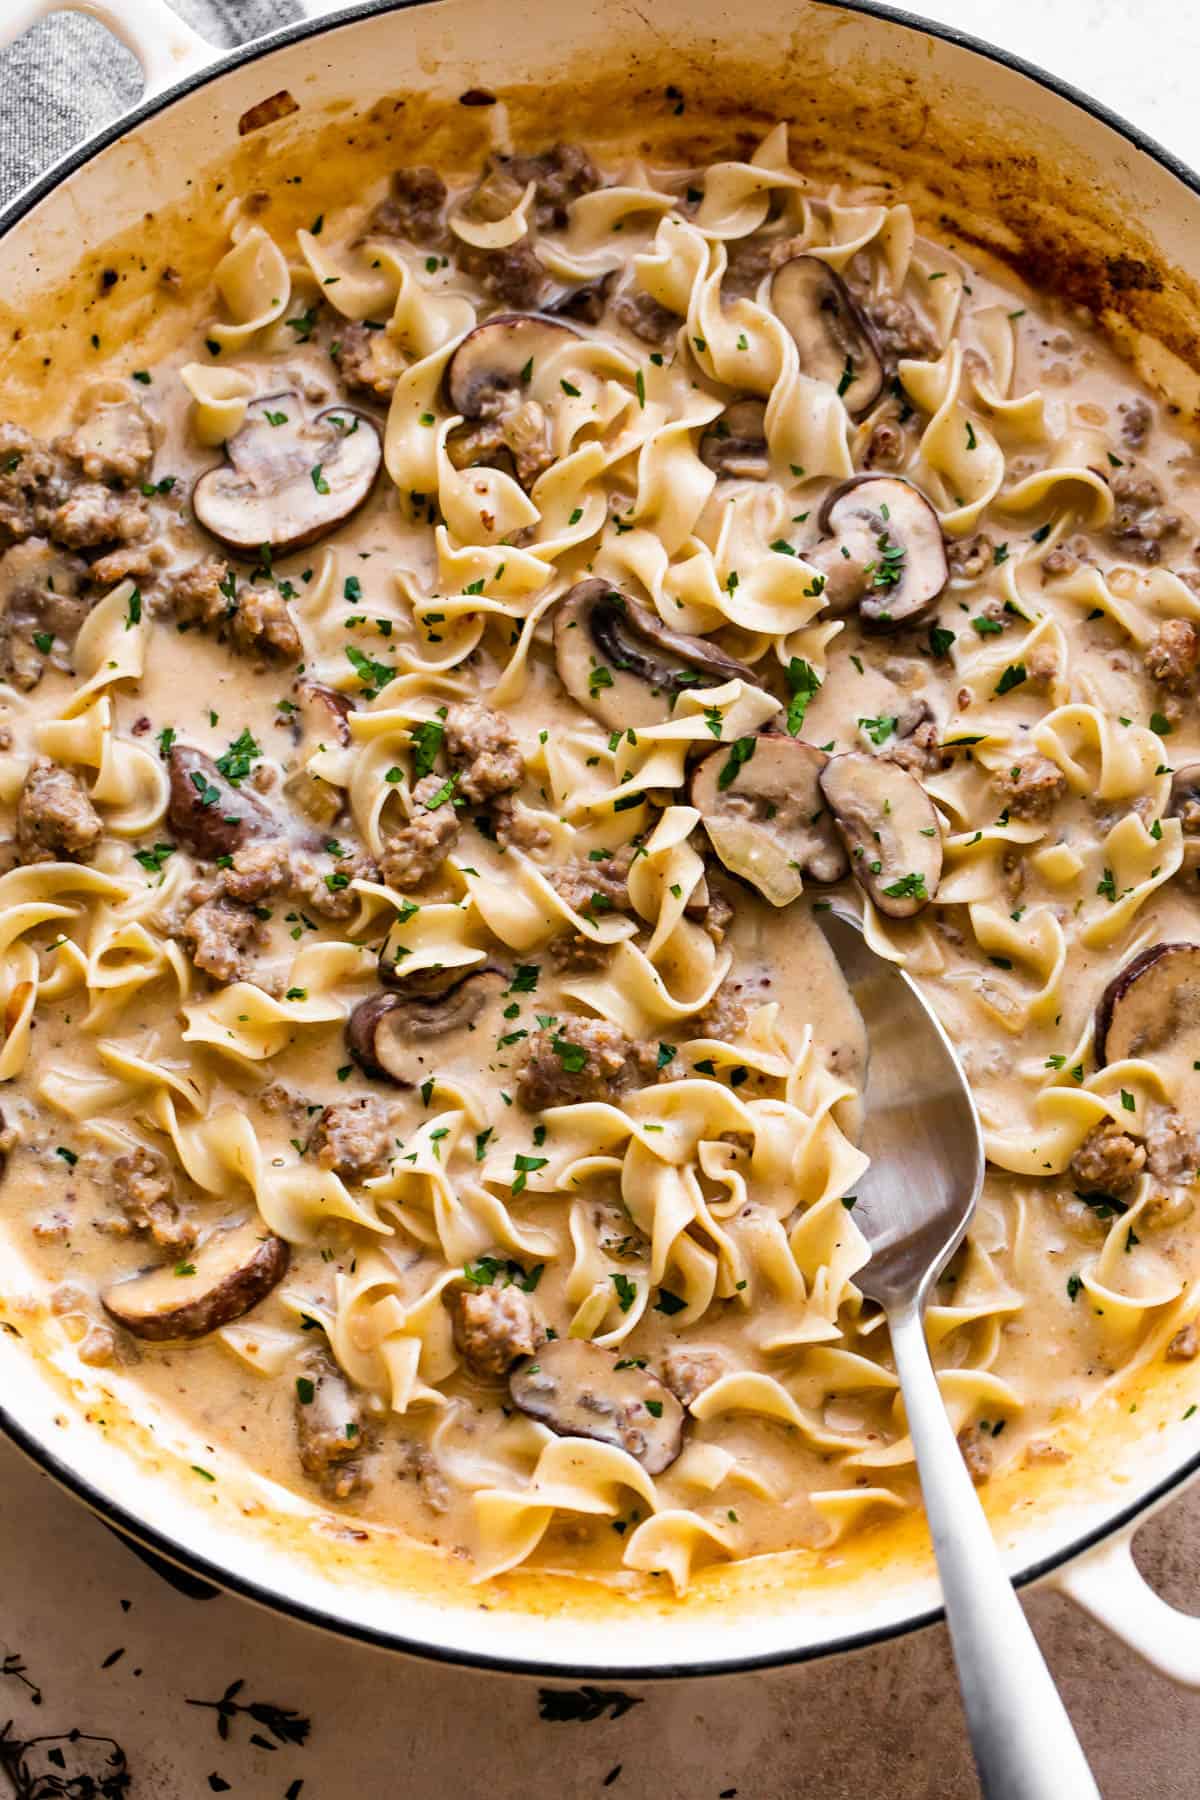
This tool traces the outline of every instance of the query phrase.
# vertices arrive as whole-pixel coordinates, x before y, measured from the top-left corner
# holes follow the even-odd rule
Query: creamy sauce
[[[727,876],[688,803],[686,752],[729,758],[723,792],[748,791],[757,728],[788,729],[828,755],[897,756],[936,805],[943,871],[908,921],[868,908],[871,939],[924,982],[964,1059],[987,1130],[991,1168],[978,1222],[936,1292],[929,1326],[949,1405],[973,1470],[1058,1455],[1054,1437],[1152,1344],[1186,1355],[1195,1267],[1195,978],[1173,988],[1115,1072],[1098,1066],[1091,1016],[1105,986],[1145,945],[1190,940],[1196,819],[1172,810],[1171,773],[1196,756],[1193,587],[1195,457],[1095,335],[908,235],[903,208],[870,193],[806,200],[777,146],[749,171],[606,169],[613,206],[582,188],[538,232],[547,301],[614,270],[597,317],[513,365],[541,470],[511,479],[524,436],[499,445],[500,472],[455,471],[442,376],[452,343],[479,318],[515,307],[455,267],[461,235],[361,251],[362,210],[274,247],[251,203],[234,219],[235,247],[177,353],[84,395],[74,427],[138,409],[151,421],[154,459],[128,482],[162,551],[122,586],[84,661],[61,634],[23,628],[47,668],[33,688],[6,687],[0,785],[37,892],[10,876],[7,1008],[8,1219],[46,1277],[58,1326],[90,1362],[113,1362],[209,1443],[283,1483],[499,1573],[512,1566],[689,1577],[692,1563],[823,1542],[917,1496],[881,1321],[852,1286],[863,1256],[852,1207],[862,1028],[810,911],[819,887],[779,911]],[[231,564],[240,617],[249,592],[282,604],[300,654],[188,617],[177,577],[215,549],[195,522],[191,497],[259,397],[258,444],[330,406],[385,434],[385,462],[368,505],[310,548]],[[662,1374],[681,1345],[709,1358],[701,1385],[673,1377],[689,1414],[681,1457],[653,1475],[530,1421],[451,1330],[460,1296],[519,1314],[523,1368],[547,1329]],[[754,673],[706,713],[695,684],[626,733],[594,717],[609,680],[575,701],[563,690],[552,603],[593,571],[674,629],[711,638]],[[339,921],[284,884],[220,976],[188,921],[226,885],[213,856],[193,856],[165,814],[172,731],[272,811],[326,896],[357,895]],[[910,627],[881,631],[835,609],[817,512],[849,468],[907,476],[931,500],[952,553],[949,582]],[[290,1243],[289,1271],[252,1309],[194,1341],[159,1344],[115,1325],[99,1296],[154,1262],[192,1293],[194,1259],[257,1200],[264,1231]],[[880,396],[853,422],[841,403],[855,365],[806,383],[770,302],[770,249],[785,240],[844,275],[883,364]],[[406,886],[387,860],[408,821],[449,817],[475,753],[453,753],[453,708],[480,701],[501,711],[519,748],[517,843],[502,847],[493,800],[474,799],[426,881]],[[377,988],[375,953],[395,984],[500,969],[470,1023],[419,1042],[400,1028],[405,1088],[368,1076],[345,1047],[347,1016]],[[112,892],[75,892],[69,862],[31,863],[18,806],[36,756],[80,773],[104,826],[85,858],[113,879]],[[765,401],[770,479],[718,473],[722,408],[748,393]],[[364,1097],[389,1111],[377,1163],[340,1169],[321,1116]],[[445,208],[502,252],[522,239],[521,180],[505,205]],[[348,698],[350,742],[300,731],[313,680]],[[130,1157],[141,1147],[168,1185],[157,1231],[129,1206]],[[748,238],[766,247],[758,284],[718,293],[722,251]],[[589,967],[563,971],[553,946],[608,939]],[[536,1041],[555,1080],[534,1106],[524,1069]],[[602,876],[627,845],[641,853],[614,904]],[[300,499],[319,514],[324,464],[300,462]],[[600,1020],[615,1037],[571,1039],[568,1019]],[[442,799],[407,801],[425,763]],[[699,1030],[717,994],[741,1010]],[[654,730],[699,719],[680,749]],[[378,392],[342,386],[368,360]],[[902,579],[916,557],[892,521]],[[26,919],[31,900],[75,909]],[[615,1043],[609,1086],[592,1079]]]

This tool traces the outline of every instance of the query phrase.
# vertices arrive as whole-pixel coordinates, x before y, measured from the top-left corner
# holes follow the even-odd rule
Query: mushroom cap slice
[[[684,1412],[677,1398],[652,1372],[584,1340],[565,1338],[550,1341],[512,1372],[508,1386],[515,1406],[560,1436],[588,1438],[626,1450],[651,1476],[660,1473],[676,1460],[682,1447]],[[625,1360],[629,1366],[618,1368],[618,1361]]]
[[[649,610],[596,577],[577,583],[560,601],[554,620],[554,645],[558,674],[569,695],[610,730],[667,721],[679,694],[686,690],[720,686],[735,678],[758,686],[753,670],[705,639],[673,631]]]
[[[1185,867],[1191,868],[1200,863],[1200,763],[1189,763],[1175,770],[1171,784],[1167,816],[1179,818],[1182,824]]]
[[[882,389],[885,376],[883,361],[869,324],[838,273],[817,256],[799,255],[778,266],[770,289],[771,306],[796,343],[802,372],[835,387],[851,415],[857,417],[871,408]]]
[[[765,402],[755,399],[743,399],[731,403],[720,417],[707,427],[700,438],[699,453],[701,461],[719,476],[737,479],[765,480],[769,473],[769,459],[765,425]]]
[[[322,749],[347,746],[351,740],[348,718],[356,709],[352,699],[325,684],[306,677],[294,683],[296,702],[289,721],[296,744],[296,766],[285,779],[282,789],[288,798],[310,818],[328,827],[343,809],[345,792],[307,769],[308,760]]]
[[[541,314],[506,314],[493,316],[467,334],[449,360],[445,374],[446,397],[453,410],[469,420],[491,417],[505,410],[511,396],[527,384],[538,363],[581,336],[573,327]]]
[[[190,1253],[186,1262],[157,1266],[106,1287],[99,1296],[105,1309],[112,1318],[138,1338],[149,1341],[200,1338],[242,1317],[261,1301],[286,1274],[291,1256],[285,1240],[267,1232],[260,1218],[256,1217],[216,1231],[196,1250]]]
[[[359,1002],[350,1013],[345,1032],[347,1048],[352,1059],[367,1077],[405,1088],[416,1087],[433,1072],[422,1045],[473,1025],[490,1001],[497,999],[509,983],[506,972],[492,967],[471,971],[437,993],[393,991],[378,993]]]
[[[174,744],[168,758],[169,792],[166,820],[175,837],[194,854],[209,861],[231,853],[250,839],[279,835],[280,828],[272,815],[246,787],[234,787],[219,770],[214,760],[196,746]]]
[[[920,489],[903,477],[858,474],[827,493],[818,515],[818,527],[828,536],[806,557],[826,578],[825,597],[829,612],[843,612],[857,602],[862,619],[879,627],[894,627],[914,621],[938,598],[950,577],[944,540],[935,510]]]
[[[838,882],[849,873],[848,859],[820,786],[820,774],[829,760],[825,753],[800,739],[766,731],[740,742],[751,747],[748,757],[727,744],[712,751],[695,767],[689,794],[720,860],[730,872],[747,880],[773,905],[782,907],[801,895],[805,879],[820,883]]]
[[[367,416],[347,406],[330,407],[310,418],[296,393],[260,397],[248,405],[245,422],[226,447],[228,461],[210,470],[196,482],[191,499],[197,521],[233,553],[250,557],[266,546],[277,556],[313,543],[347,520],[367,500],[382,460],[382,448],[378,428]]]
[[[820,786],[847,849],[850,869],[880,912],[895,918],[909,918],[934,899],[942,871],[942,840],[937,812],[919,781],[896,763],[861,752],[849,752],[831,758],[821,773]]]
[[[1176,942],[1150,946],[1131,959],[1106,986],[1096,1008],[1094,1035],[1096,1058],[1102,1064],[1169,1051],[1189,1075],[1192,1063],[1200,1057],[1195,1043],[1200,1039],[1200,943]]]

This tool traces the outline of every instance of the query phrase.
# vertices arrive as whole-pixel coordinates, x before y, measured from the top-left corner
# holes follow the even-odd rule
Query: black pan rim
[[[238,1576],[128,1511],[72,1468],[12,1415],[0,1400],[0,1428],[31,1461],[118,1532],[219,1587],[267,1610],[350,1641],[431,1663],[546,1680],[626,1681],[639,1685],[791,1667],[867,1649],[934,1625],[945,1618],[940,1606],[898,1621],[817,1644],[746,1655],[644,1667],[620,1662],[550,1662],[450,1648],[357,1623]],[[4,237],[49,194],[94,157],[136,127],[215,80],[295,42],[319,39],[347,25],[439,0],[366,0],[333,15],[296,23],[219,56],[217,61],[141,104],[75,148],[0,211],[0,237]],[[813,0],[833,10],[858,14],[938,39],[1019,74],[1093,118],[1165,169],[1193,194],[1200,196],[1200,177],[1190,166],[1106,105],[1026,59],[967,33],[876,0]],[[1038,1583],[1116,1535],[1188,1485],[1200,1471],[1200,1449],[1176,1469],[1079,1537],[1018,1571],[1012,1578],[1018,1590]]]

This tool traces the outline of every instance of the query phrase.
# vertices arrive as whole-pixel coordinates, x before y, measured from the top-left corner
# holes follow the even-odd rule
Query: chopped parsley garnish
[[[1023,662],[1007,665],[997,683],[994,691],[996,696],[1001,696],[1025,683],[1028,678],[1027,668]]]
[[[444,735],[444,720],[447,708],[443,707],[439,711],[438,717],[424,721],[411,729],[413,753],[413,773],[418,780],[432,772]]]
[[[460,772],[456,772],[448,778],[431,798],[423,803],[424,809],[428,811],[435,811],[450,800],[454,793],[460,778]]]
[[[236,786],[249,773],[253,762],[262,756],[262,748],[246,727],[216,762],[216,767],[227,780]]]
[[[515,1175],[511,1185],[511,1192],[515,1195],[523,1191],[526,1185],[528,1173],[537,1171],[546,1166],[549,1159],[542,1157],[533,1157],[519,1152],[514,1158]]]
[[[295,331],[299,342],[307,342],[311,337],[317,318],[318,305],[315,301],[305,312],[285,322]]]
[[[615,1272],[609,1275],[616,1291],[616,1296],[622,1313],[627,1313],[633,1305],[636,1298],[637,1290],[636,1284],[621,1272]]]
[[[745,737],[737,740],[731,745],[729,757],[718,774],[717,783],[719,791],[724,791],[732,785],[743,766],[751,760],[754,754],[757,740],[753,737]]]
[[[201,771],[197,770],[190,773],[190,780],[197,792],[201,805],[207,808],[216,804],[220,798],[220,790],[213,784],[209,783]]]
[[[922,900],[927,898],[925,879],[920,872],[910,872],[882,891],[888,897],[897,899],[910,898]]]
[[[875,745],[882,745],[895,731],[898,721],[895,716],[880,716],[875,718],[859,717],[857,723]]]
[[[574,1043],[555,1032],[551,1039],[551,1046],[563,1069],[569,1073],[580,1073],[586,1068],[588,1061],[588,1053],[583,1046]]]
[[[347,658],[364,687],[375,693],[393,679],[395,672],[392,668],[370,658],[355,646],[347,645],[346,650]]]
[[[135,852],[135,859],[143,869],[150,873],[161,873],[164,862],[175,851],[175,845],[168,843],[157,843],[152,849]]]
[[[819,691],[822,684],[821,677],[805,659],[792,657],[786,670],[786,674],[791,696],[787,712],[786,723],[788,733],[793,736],[799,735],[803,728],[809,703]]]

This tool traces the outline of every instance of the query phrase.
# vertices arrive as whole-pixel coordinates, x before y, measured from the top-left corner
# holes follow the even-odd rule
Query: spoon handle
[[[988,1524],[952,1430],[929,1356],[918,1303],[907,1303],[889,1314],[891,1339],[916,1457],[974,1755],[986,1800],[1099,1800],[1099,1792],[1071,1723],[1013,1587],[1003,1569]]]

